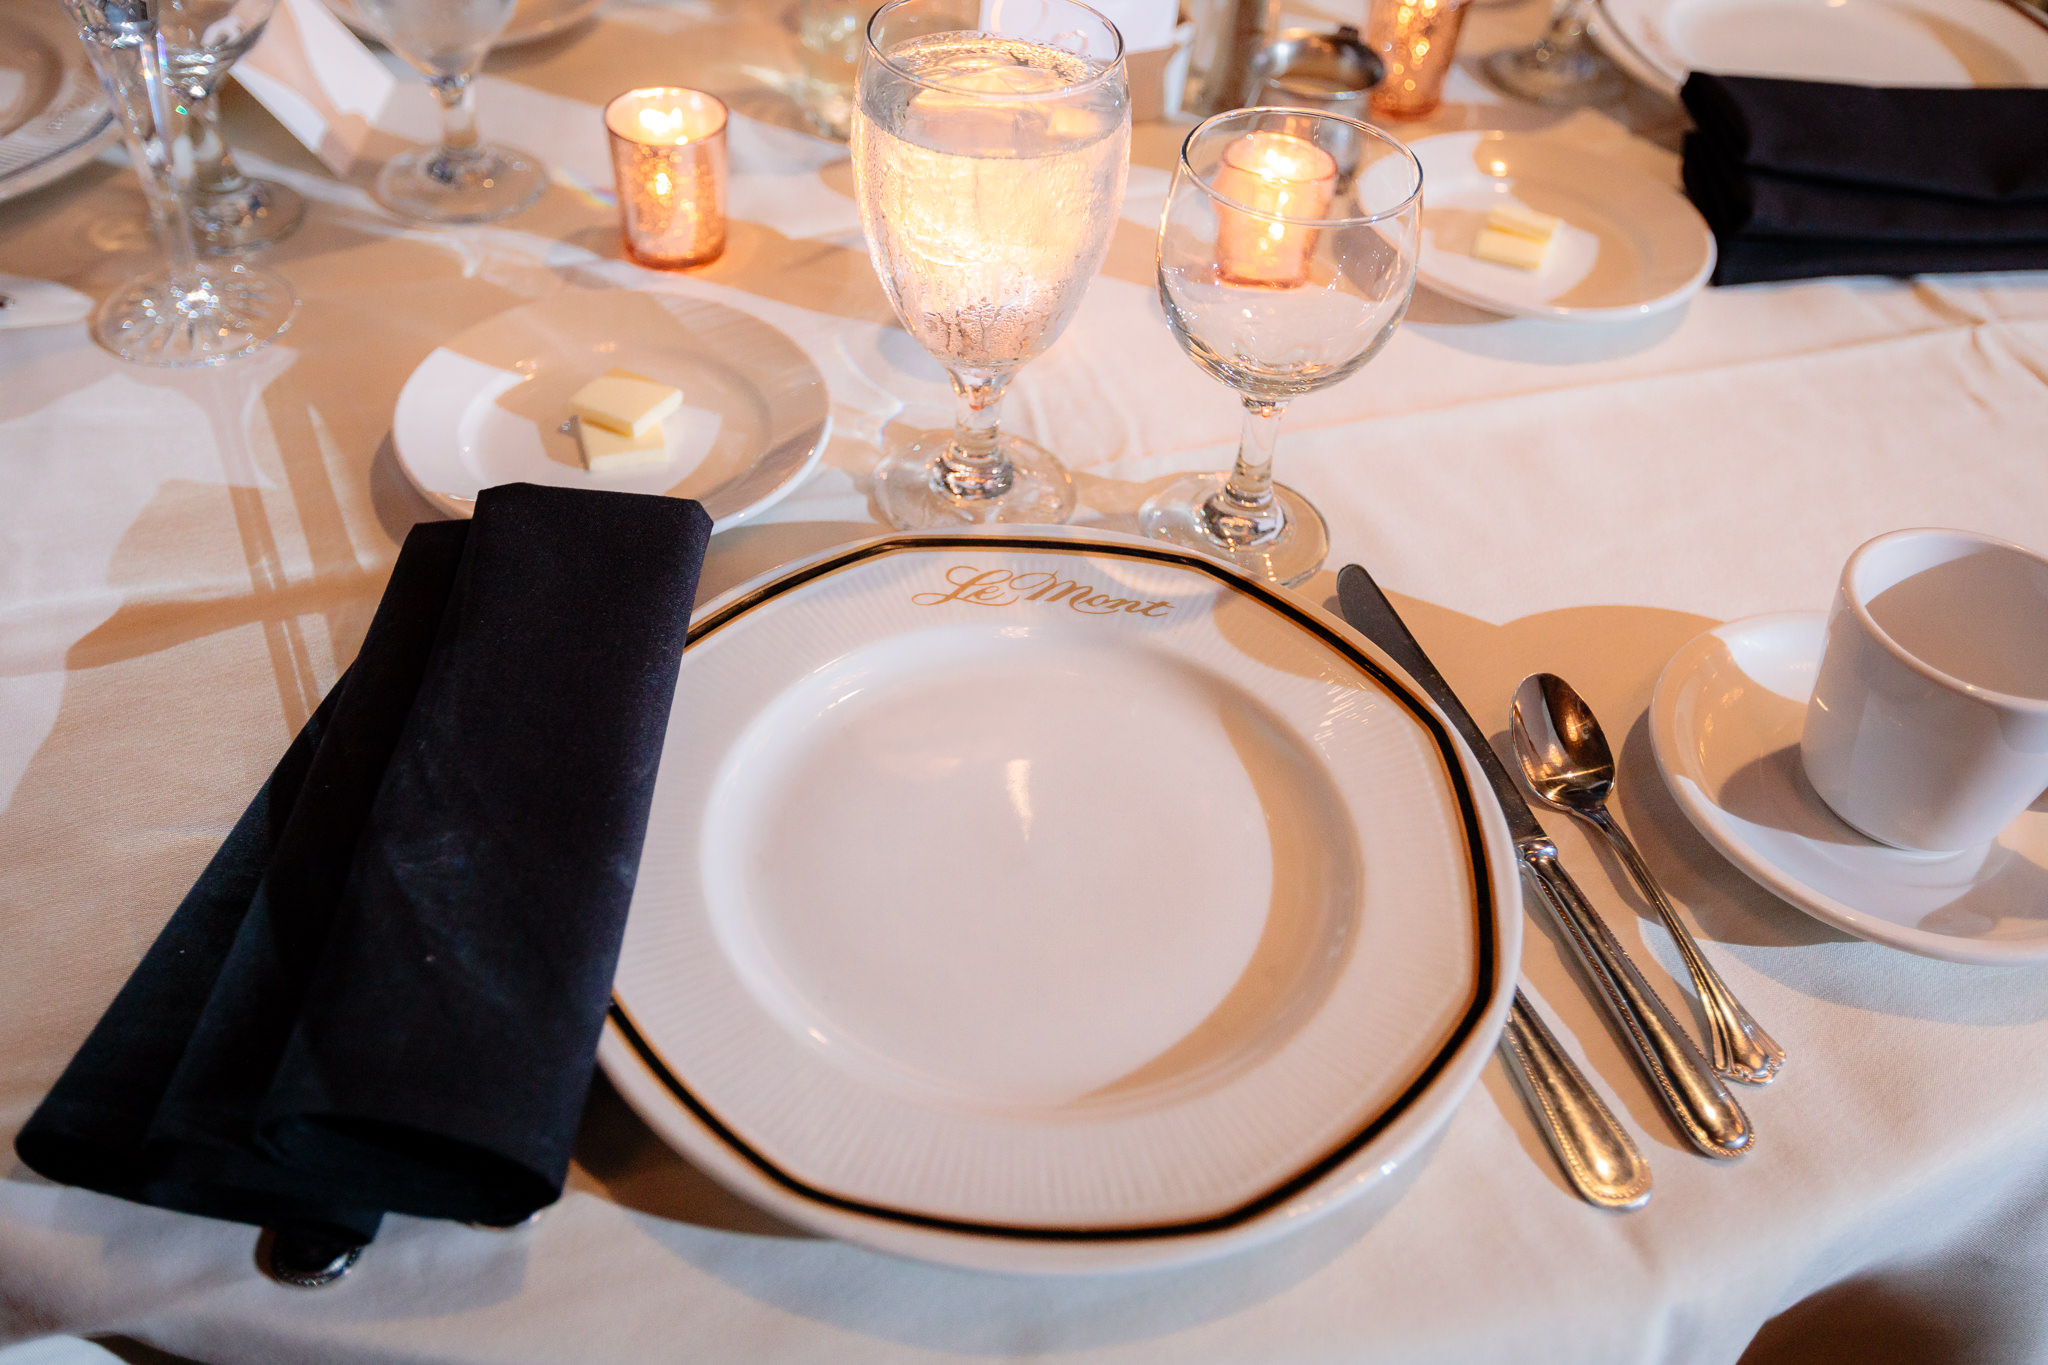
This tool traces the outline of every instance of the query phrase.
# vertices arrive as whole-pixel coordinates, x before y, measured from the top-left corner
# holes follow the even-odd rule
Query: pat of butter
[[[1513,203],[1503,203],[1490,208],[1486,225],[1506,233],[1528,237],[1548,244],[1563,220]]]
[[[658,422],[642,435],[637,436],[612,430],[584,420],[579,415],[577,433],[584,464],[592,472],[609,472],[663,464],[669,459],[666,437]]]
[[[1473,255],[1481,260],[1528,271],[1535,271],[1541,267],[1548,253],[1549,242],[1507,232],[1489,225],[1480,230],[1474,242]]]
[[[571,397],[570,408],[580,422],[638,438],[643,437],[680,406],[681,394],[677,389],[623,369],[615,369],[586,384]]]

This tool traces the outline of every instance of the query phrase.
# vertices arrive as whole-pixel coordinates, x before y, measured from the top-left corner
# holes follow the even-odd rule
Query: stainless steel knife
[[[1599,1001],[1606,1005],[1620,1035],[1656,1094],[1693,1146],[1710,1157],[1731,1158],[1746,1154],[1754,1146],[1754,1132],[1746,1115],[1659,998],[1559,861],[1557,850],[1489,742],[1369,574],[1353,564],[1338,573],[1338,600],[1343,617],[1395,660],[1437,704],[1470,747],[1493,788],[1507,822],[1526,880],[1560,925]]]

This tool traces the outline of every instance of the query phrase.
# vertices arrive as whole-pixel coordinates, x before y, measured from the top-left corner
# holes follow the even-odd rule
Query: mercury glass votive
[[[626,248],[636,262],[662,268],[684,268],[709,263],[723,252],[726,235],[725,211],[727,107],[708,93],[675,87],[653,87],[630,91],[615,98],[605,110]]]
[[[1374,114],[1399,118],[1422,118],[1434,112],[1440,103],[1443,83],[1450,70],[1467,0],[1371,0],[1368,18],[1367,44],[1380,56],[1385,66],[1385,78],[1372,91],[1369,104]]]
[[[1327,212],[1338,175],[1336,159],[1312,141],[1278,132],[1258,131],[1239,137],[1226,146],[1211,185],[1216,197],[1253,211],[1246,213],[1219,203],[1216,243],[1219,277],[1230,283],[1285,288],[1300,284],[1306,277],[1307,261],[1317,242],[1315,222]]]

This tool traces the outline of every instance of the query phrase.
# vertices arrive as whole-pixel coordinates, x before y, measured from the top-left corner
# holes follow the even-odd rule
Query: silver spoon
[[[1514,697],[1512,736],[1523,773],[1533,791],[1545,804],[1581,817],[1601,832],[1670,931],[1684,960],[1708,1020],[1714,1071],[1727,1078],[1750,1084],[1769,1084],[1783,1063],[1786,1055],[1729,991],[1655,881],[1631,839],[1605,806],[1615,778],[1615,762],[1597,719],[1577,692],[1559,676],[1540,672],[1524,679]]]

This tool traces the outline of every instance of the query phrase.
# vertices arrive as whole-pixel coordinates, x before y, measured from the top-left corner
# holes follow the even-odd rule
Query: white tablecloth
[[[1573,1199],[1495,1065],[1432,1149],[1359,1204],[1264,1250],[1186,1270],[1064,1282],[948,1271],[792,1233],[717,1189],[656,1141],[600,1082],[566,1198],[532,1228],[503,1234],[394,1217],[349,1280],[317,1295],[275,1286],[255,1271],[253,1229],[149,1210],[50,1184],[0,1154],[0,1343],[52,1333],[121,1334],[206,1362],[684,1360],[890,1362],[1057,1356],[1078,1362],[1418,1362],[2041,1361],[2048,1339],[2048,971],[1952,967],[1845,938],[1761,892],[1694,835],[1657,780],[1641,718],[1666,657],[1711,623],[1825,602],[1842,559],[1865,537],[1906,524],[1969,526],[2048,550],[2048,276],[1709,290],[1676,314],[1599,328],[1501,320],[1423,293],[1394,342],[1358,377],[1289,413],[1278,469],[1326,512],[1337,564],[1368,563],[1485,726],[1502,728],[1513,682],[1540,667],[1572,678],[1622,740],[1619,809],[1733,988],[1792,1055],[1777,1086],[1742,1096],[1762,1134],[1755,1155],[1728,1166],[1691,1156],[1658,1112],[1541,925],[1532,926],[1523,973],[1656,1167],[1649,1209],[1611,1217]],[[0,332],[0,1138],[18,1130],[361,637],[403,532],[432,513],[396,466],[389,435],[394,397],[419,359],[468,324],[581,279],[681,290],[751,311],[799,341],[829,379],[837,430],[821,471],[766,521],[717,538],[706,594],[811,550],[876,532],[862,484],[884,424],[941,424],[949,403],[938,371],[897,333],[861,244],[843,150],[808,137],[765,77],[794,63],[773,7],[744,0],[617,1],[597,26],[495,58],[481,95],[485,131],[541,153],[559,181],[539,207],[496,228],[405,231],[245,106],[231,126],[252,167],[290,179],[315,203],[307,227],[265,261],[295,281],[304,306],[284,345],[221,371],[172,375],[121,366],[73,327]],[[1018,379],[1006,419],[1083,470],[1084,519],[1125,528],[1152,480],[1228,463],[1235,401],[1178,352],[1150,284],[1153,228],[1179,131],[1143,128],[1112,258],[1066,338]],[[654,276],[619,261],[598,106],[629,85],[681,82],[722,91],[733,101],[733,243],[724,261],[689,276]],[[147,258],[134,176],[111,162],[0,210],[0,270],[101,293]],[[1556,831],[1569,862],[1672,1000],[1676,953],[1574,829]],[[1676,180],[1672,153],[1590,113],[1561,131]],[[1440,126],[1549,118],[1493,105],[1462,75]],[[1474,17],[1469,52],[1534,29],[1528,5]],[[424,91],[411,87],[393,132],[423,137],[432,123]]]

